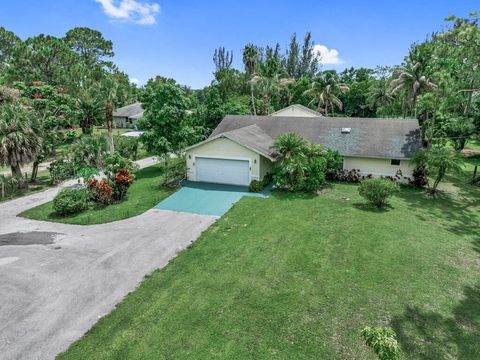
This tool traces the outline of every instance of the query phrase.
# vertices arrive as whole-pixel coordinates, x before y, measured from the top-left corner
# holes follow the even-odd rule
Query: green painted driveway
[[[243,196],[267,197],[270,193],[270,188],[267,187],[262,193],[249,193],[247,187],[230,185],[213,184],[209,183],[191,182],[187,182],[183,183],[183,187],[172,195],[155,206],[156,209],[168,210],[206,215],[221,216],[226,212]]]

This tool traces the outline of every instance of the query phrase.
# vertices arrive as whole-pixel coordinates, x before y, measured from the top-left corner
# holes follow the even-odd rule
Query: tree
[[[7,73],[10,81],[22,81],[26,83],[37,81],[71,89],[81,80],[78,76],[79,65],[77,56],[62,39],[53,36],[41,34],[27,39],[23,42],[18,43],[13,49]]]
[[[112,67],[112,63],[106,60],[105,58],[112,58],[114,55],[112,42],[105,39],[104,38],[101,32],[85,27],[77,27],[70,30],[65,35],[64,40],[73,51],[78,54],[82,62],[89,67],[102,68],[105,66]]]
[[[36,180],[39,164],[45,160],[47,156],[52,154],[57,146],[63,141],[63,134],[61,130],[71,127],[75,122],[77,115],[77,111],[75,108],[75,99],[73,98],[61,88],[57,88],[40,82],[36,82],[31,84],[17,83],[14,85],[22,92],[22,102],[29,106],[37,119],[37,127],[38,133],[42,140],[41,148],[33,162],[31,177],[32,182]]]
[[[100,94],[105,102],[105,116],[106,124],[108,131],[109,150],[110,154],[114,154],[113,128],[113,105],[117,95],[118,85],[115,80],[112,74],[106,73],[104,77],[100,83]]]
[[[145,110],[143,118],[139,120],[138,125],[145,131],[139,140],[145,144],[147,150],[165,158],[168,163],[171,152],[177,152],[198,139],[199,131],[189,122],[189,118],[186,111],[189,103],[185,93],[173,80],[169,79],[156,78],[155,80],[149,80],[141,97],[142,106]]]
[[[9,103],[0,106],[0,164],[11,166],[12,176],[20,178],[22,176],[21,171],[21,165],[27,162],[34,160],[41,148],[42,140],[38,134],[38,128],[34,113],[26,110],[21,104]]]
[[[250,81],[258,90],[263,97],[263,114],[267,116],[267,100],[272,97],[273,94],[278,92],[286,88],[295,81],[291,78],[284,74],[278,73],[271,77],[263,76],[259,75],[255,75]]]
[[[226,69],[230,69],[233,61],[233,51],[227,51],[224,47],[220,47],[217,49],[215,49],[213,59],[216,69],[217,73],[219,70]]]
[[[391,84],[393,94],[403,91],[406,93],[408,104],[410,107],[411,113],[416,119],[417,115],[416,105],[418,96],[424,91],[434,89],[436,86],[424,73],[422,64],[411,59],[408,59],[406,63],[395,71],[395,78]]]
[[[301,155],[304,151],[308,144],[306,140],[294,133],[288,133],[278,137],[273,144],[273,148],[278,154],[280,162],[287,161],[297,156]]]
[[[88,135],[92,134],[93,126],[101,124],[104,118],[104,114],[102,105],[97,99],[93,98],[87,93],[80,98],[77,106],[78,110],[79,123],[83,133]]]
[[[18,36],[2,27],[0,27],[0,75],[10,63],[14,48],[22,40]]]
[[[439,183],[443,180],[445,176],[448,171],[461,171],[462,167],[462,159],[459,153],[452,151],[446,147],[435,147],[426,153],[426,162],[429,174],[435,174],[435,179],[430,191],[432,195],[436,194]]]
[[[301,49],[297,41],[295,33],[292,35],[288,52],[287,50],[285,68],[287,73],[292,77],[299,80],[302,77],[308,77],[312,78],[316,76],[318,72],[320,63],[318,55],[314,51],[314,44],[311,38],[311,33],[307,32],[305,35],[303,44]]]
[[[243,61],[245,69],[251,80],[255,76],[257,67],[259,60],[259,53],[258,49],[255,45],[251,44],[247,44],[243,50]],[[253,82],[250,82],[251,101],[252,103],[253,114],[256,115],[256,111],[254,93],[254,86]]]
[[[338,82],[338,78],[335,72],[330,71],[326,71],[312,81],[310,89],[306,90],[304,94],[313,98],[310,103],[311,104],[317,103],[317,111],[322,112],[328,116],[329,110],[330,108],[333,116],[335,107],[342,110],[343,106],[342,101],[338,98],[338,94],[347,92],[350,89],[346,85]]]

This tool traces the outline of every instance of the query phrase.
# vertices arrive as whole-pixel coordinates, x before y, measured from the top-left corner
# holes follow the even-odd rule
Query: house
[[[277,114],[269,116],[226,116],[213,132],[209,138],[186,149],[188,179],[194,181],[242,185],[247,185],[253,180],[261,180],[273,168],[276,158],[272,146],[277,137],[286,133],[295,133],[311,142],[336,150],[344,157],[343,168],[347,170],[358,169],[362,175],[383,176],[394,176],[401,173],[402,178],[411,178],[413,169],[410,160],[414,153],[422,148],[420,129],[417,120],[409,119],[334,118],[321,116],[286,116]]]
[[[136,121],[143,116],[144,111],[142,107],[140,102],[138,102],[116,109],[113,113],[114,120],[116,128],[136,128]]]

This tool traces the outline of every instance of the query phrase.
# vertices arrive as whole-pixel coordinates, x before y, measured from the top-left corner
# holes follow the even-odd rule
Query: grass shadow
[[[403,314],[392,319],[392,326],[396,332],[398,340],[404,352],[409,354],[412,358],[436,360],[441,359],[478,359],[480,354],[480,286],[468,286],[464,288],[464,298],[454,308],[450,317],[418,306],[407,306]]]
[[[353,206],[357,209],[362,211],[366,211],[374,213],[384,213],[394,209],[394,208],[391,204],[387,204],[383,207],[380,207],[380,208],[370,204],[362,202],[358,202],[353,204]]]

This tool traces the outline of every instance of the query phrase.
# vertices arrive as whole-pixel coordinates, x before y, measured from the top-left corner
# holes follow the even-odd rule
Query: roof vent
[[[341,131],[342,134],[349,134],[351,132],[351,128],[342,128]]]

